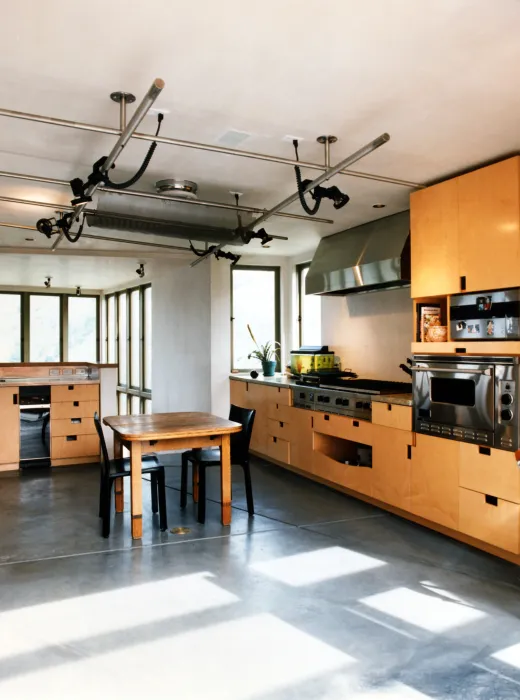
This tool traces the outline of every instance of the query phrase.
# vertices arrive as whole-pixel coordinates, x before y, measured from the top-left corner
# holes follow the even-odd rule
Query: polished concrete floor
[[[256,516],[248,519],[240,471],[234,473],[233,525],[226,529],[219,524],[218,473],[212,469],[206,525],[197,525],[193,505],[179,511],[179,470],[174,456],[167,456],[169,528],[185,527],[187,534],[161,533],[149,509],[145,484],[144,540],[135,544],[129,536],[128,493],[125,514],[114,517],[111,539],[101,539],[97,514],[97,473],[92,467],[0,478],[0,696],[1,700],[168,697],[187,700],[424,700],[432,699],[509,700],[520,697],[520,574],[513,566],[260,461],[253,463]]]

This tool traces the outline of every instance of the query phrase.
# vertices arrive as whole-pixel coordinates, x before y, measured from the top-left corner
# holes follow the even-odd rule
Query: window
[[[248,370],[261,367],[259,360],[248,359],[248,356],[255,347],[246,325],[250,325],[256,340],[259,345],[275,341],[280,342],[280,271],[278,267],[235,266],[231,270],[232,279],[231,284],[232,348],[232,369]],[[280,357],[276,368],[280,370]]]
[[[98,337],[98,299],[94,297],[68,297],[68,362],[90,362],[95,363],[97,359]]]
[[[298,294],[298,313],[299,335],[299,342],[300,346],[319,346],[322,344],[321,335],[321,298],[316,295],[305,295],[305,282],[310,265],[310,262],[297,266]]]
[[[2,332],[0,335],[0,362],[20,362],[22,359],[22,341],[21,337],[22,323],[22,298],[21,294],[2,293],[0,296],[0,321]]]
[[[106,354],[109,362],[114,362],[114,358],[118,358],[119,369],[118,390],[119,415],[136,414],[151,413],[151,374],[152,360],[151,353],[152,343],[151,339],[152,327],[152,290],[149,284],[107,295],[105,300],[106,308],[105,316],[106,320],[105,334]]]
[[[29,332],[29,344],[30,348],[29,357],[29,362],[59,362],[61,358],[60,345],[61,323],[60,297],[56,295],[31,295],[29,297],[29,311],[30,315]]]

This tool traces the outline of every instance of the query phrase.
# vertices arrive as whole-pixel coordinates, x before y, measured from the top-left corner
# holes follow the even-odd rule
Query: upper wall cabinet
[[[520,157],[515,157],[411,194],[412,297],[416,298],[520,286]]]
[[[459,205],[459,248],[460,274],[465,280],[465,291],[487,290],[520,286],[520,157],[514,157],[457,178]]]
[[[458,200],[456,179],[452,179],[434,186],[412,193],[410,210],[411,222],[411,293],[413,298],[452,294],[460,291],[460,281],[458,257]]]

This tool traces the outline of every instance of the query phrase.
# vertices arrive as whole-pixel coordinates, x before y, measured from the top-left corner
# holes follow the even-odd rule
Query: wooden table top
[[[160,413],[140,415],[114,416],[104,417],[103,423],[113,429],[122,439],[131,441],[187,438],[197,436],[205,436],[234,433],[239,432],[242,428],[241,424],[207,413],[197,412],[178,412],[174,413]]]

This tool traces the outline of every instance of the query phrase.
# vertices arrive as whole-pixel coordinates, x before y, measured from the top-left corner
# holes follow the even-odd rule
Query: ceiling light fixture
[[[139,278],[144,278],[145,274],[144,263],[139,263],[138,262],[139,266],[136,270],[136,272]]]
[[[386,204],[381,203],[377,203],[371,206],[376,209],[385,208],[386,206]]]
[[[36,239],[32,238],[25,238],[25,241],[33,241]]]
[[[44,281],[44,285],[46,288],[50,288],[51,286],[51,282],[52,278],[51,276],[47,276]]]
[[[82,287],[78,286],[76,288],[76,296],[79,297],[81,296],[81,288]]]

